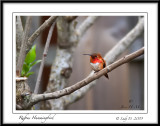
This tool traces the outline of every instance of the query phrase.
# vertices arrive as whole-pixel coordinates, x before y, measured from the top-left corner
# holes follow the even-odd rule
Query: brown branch
[[[143,33],[144,27],[144,18],[140,18],[138,22],[134,28],[125,36],[106,54],[104,58],[106,61],[107,65],[108,65],[114,62],[118,57],[120,55],[133,43],[135,39]],[[94,81],[93,81],[88,85],[84,87],[69,95],[62,97],[62,99],[65,105],[66,106],[74,102],[79,99],[86,94],[87,91],[96,84],[96,80]],[[93,74],[94,72],[92,71],[89,76]]]
[[[56,20],[57,16],[52,16],[44,22],[31,36],[28,40],[27,45],[27,50],[26,48],[27,52],[28,52],[33,44],[33,42],[40,34],[41,33],[48,27],[51,26],[52,23]]]
[[[55,24],[56,23],[53,23],[49,31],[46,43],[44,50],[42,59],[39,72],[37,79],[35,88],[34,93],[37,94],[38,92],[41,79],[44,66],[44,63],[47,56],[48,50],[50,43],[53,31]]]
[[[23,35],[22,40],[21,48],[20,51],[18,59],[17,68],[16,72],[18,77],[19,76],[20,76],[23,64],[25,59],[26,53],[26,46],[29,32],[31,23],[31,16],[28,16],[26,20],[26,23]]]
[[[50,93],[42,94],[32,94],[31,100],[29,104],[29,106],[31,106],[35,104],[40,101],[52,99],[56,99],[66,95],[68,95],[77,90],[85,86],[96,79],[97,79],[107,73],[110,72],[119,66],[130,61],[139,56],[143,54],[144,54],[144,47],[135,52],[131,54],[127,55],[124,57],[113,63],[100,71],[93,74],[94,75],[89,76],[83,80],[69,87],[65,88],[61,90]]]
[[[112,64],[108,66],[107,65],[108,72],[110,72],[119,66],[130,61],[139,56],[143,54],[144,54],[144,47],[143,47],[137,51],[135,51],[135,52],[125,56]]]

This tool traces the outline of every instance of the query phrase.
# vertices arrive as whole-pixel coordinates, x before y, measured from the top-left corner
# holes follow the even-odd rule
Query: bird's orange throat
[[[102,60],[101,60],[97,58],[96,59],[92,59],[91,63],[102,63]]]

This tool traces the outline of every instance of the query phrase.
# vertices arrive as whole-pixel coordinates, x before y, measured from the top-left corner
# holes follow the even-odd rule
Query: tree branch
[[[33,44],[33,42],[40,34],[41,33],[48,27],[56,20],[57,16],[52,16],[44,22],[31,36],[28,40],[27,45],[26,52],[28,52]]]
[[[23,35],[22,40],[22,42],[20,52],[19,59],[18,57],[17,69],[16,74],[17,72],[17,76],[20,76],[23,64],[25,59],[26,53],[26,46],[29,32],[31,23],[31,16],[28,16],[26,20],[26,23]]]
[[[106,54],[104,58],[106,61],[107,65],[111,64],[111,63],[117,59],[119,55],[120,55],[133,43],[135,39],[143,33],[144,27],[144,18],[140,18],[136,26],[125,36]],[[90,88],[96,84],[96,80],[94,81],[93,81],[88,85],[80,89],[69,95],[62,97],[62,99],[65,105],[66,106],[76,101],[86,94],[86,93]],[[93,74],[94,72],[92,71],[89,76]]]
[[[45,100],[54,99],[56,99],[66,95],[68,95],[77,90],[85,86],[96,79],[97,79],[107,73],[110,72],[121,65],[128,62],[141,55],[144,54],[144,47],[135,52],[125,56],[117,61],[108,66],[100,71],[93,74],[94,75],[89,76],[81,81],[69,87],[65,88],[61,90],[50,93],[42,94],[32,94],[31,99],[29,105],[30,106],[31,106],[37,103],[38,102]]]
[[[99,16],[89,16],[89,18],[88,16],[86,20],[85,18],[85,20],[79,27],[76,31],[77,34],[80,39],[81,35],[82,37],[83,35],[86,31],[89,27],[90,28],[98,17]]]
[[[56,23],[53,23],[49,31],[46,43],[44,50],[42,59],[39,72],[37,79],[35,88],[34,93],[37,94],[39,89],[41,78],[43,72],[44,64],[45,60],[47,56],[48,50],[50,43],[53,31],[55,24]]]

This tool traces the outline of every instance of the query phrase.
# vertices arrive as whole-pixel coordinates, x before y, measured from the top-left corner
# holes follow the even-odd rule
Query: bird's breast
[[[93,70],[96,71],[96,72],[101,70],[101,66],[100,63],[90,63]]]

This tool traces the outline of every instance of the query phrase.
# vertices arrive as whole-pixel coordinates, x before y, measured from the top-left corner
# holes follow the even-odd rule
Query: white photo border
[[[31,4],[31,8],[25,10],[25,8],[19,7],[19,11],[17,8],[13,9],[13,8],[8,12],[10,16],[12,14],[12,20],[9,20],[10,18],[7,20],[8,26],[6,27],[5,22],[4,25],[4,55],[7,57],[12,57],[12,63],[11,67],[9,62],[8,68],[4,67],[4,72],[12,67],[13,68],[12,72],[7,75],[13,79],[11,81],[7,79],[6,74],[4,74],[4,81],[5,83],[3,88],[4,90],[3,97],[4,95],[4,104],[3,102],[4,110],[4,122],[10,122],[14,121],[19,120],[19,124],[20,122],[20,116],[22,115],[27,116],[36,115],[34,114],[40,115],[42,114],[47,116],[49,114],[56,114],[55,118],[56,119],[52,122],[48,121],[48,123],[63,123],[68,122],[66,123],[73,122],[74,123],[79,121],[78,118],[83,116],[82,120],[84,120],[81,122],[88,123],[89,121],[93,121],[93,123],[99,122],[102,123],[126,123],[122,120],[117,120],[117,117],[124,117],[124,119],[127,115],[127,118],[131,116],[137,117],[136,113],[137,115],[138,113],[138,117],[146,117],[145,121],[151,122],[148,120],[151,116],[148,111],[148,106],[150,106],[148,102],[148,98],[150,99],[148,92],[150,92],[150,90],[157,89],[158,92],[158,90],[157,85],[153,85],[154,89],[148,88],[151,87],[147,84],[151,82],[150,81],[148,73],[152,71],[148,69],[149,63],[151,64],[148,59],[148,56],[150,56],[149,50],[151,44],[149,43],[150,37],[148,38],[150,35],[148,22],[150,22],[150,17],[152,13],[148,10],[145,8],[144,10],[146,9],[146,11],[141,10],[141,12],[138,8],[134,13],[133,8],[131,8],[127,11],[123,8],[116,12],[117,7],[113,8],[116,9],[112,12],[113,9],[110,8],[110,11],[101,11],[102,7],[98,12],[94,11],[92,12],[93,7],[89,12],[85,12],[86,10],[86,5],[84,2],[85,8],[82,13],[78,8],[78,12],[73,12],[69,11],[72,8],[68,9],[68,12],[68,13],[63,10],[58,11],[57,7],[54,13],[50,13],[49,11],[46,11],[51,9],[49,4],[49,8],[46,7],[45,12],[40,12],[42,11],[36,12],[34,7],[32,6],[36,4]],[[15,44],[13,44],[15,40],[15,28],[13,24],[15,24],[15,15],[17,14],[21,15],[22,14],[34,16],[37,16],[37,14],[41,14],[38,16],[50,15],[54,14],[63,15],[65,14],[70,15],[74,15],[77,13],[82,14],[82,16],[88,14],[100,16],[104,16],[103,14],[109,13],[113,16],[115,14],[121,13],[124,17],[123,13],[131,17],[130,13],[136,16],[143,14],[145,18],[145,28],[144,35],[145,51],[144,55],[145,63],[145,69],[148,72],[144,72],[145,80],[145,85],[144,96],[145,101],[144,104],[144,111],[142,110],[134,110],[133,109],[131,113],[128,113],[128,110],[118,110],[118,113],[117,111],[107,110],[104,112],[104,110],[94,110],[97,112],[89,111],[85,112],[74,110],[67,110],[67,112],[61,111],[62,110],[39,111],[35,110],[31,111],[23,111],[17,112],[15,109],[15,102],[13,98],[15,99],[15,82],[14,84],[15,70],[15,61],[13,57],[15,57]],[[154,47],[152,47],[152,51],[156,47],[159,41],[155,40],[159,36],[155,37],[153,41],[156,41],[157,43],[154,43]],[[8,41],[12,41],[12,45],[6,45],[7,41],[7,37],[12,37]],[[132,120],[133,121],[129,121],[129,123],[144,123],[144,122],[140,120],[136,121]],[[100,117],[99,121],[97,120],[98,121],[91,119],[85,120],[85,118],[89,118],[87,117],[95,118]],[[5,31],[7,27],[7,29],[12,29],[7,35],[9,34],[9,36],[6,36]],[[26,118],[26,123],[40,123],[36,121],[38,120],[33,120],[30,122],[28,122]],[[76,119],[71,121],[69,118],[75,117],[75,113],[77,115]],[[9,91],[9,96],[12,96],[12,103],[10,102],[10,98],[7,97],[8,93]],[[104,116],[111,118],[110,120],[103,120]],[[103,6],[104,8],[104,4],[109,4],[107,3],[101,3],[103,4],[98,4],[98,6]],[[9,16],[5,14],[5,5],[4,8],[4,16],[7,17]],[[62,5],[56,3],[56,4],[53,7]],[[120,6],[117,4],[110,4],[111,6],[115,6],[113,5]],[[4,65],[7,60],[7,58],[4,58]],[[156,95],[154,99],[154,103],[156,106],[155,100],[157,97]],[[156,121],[156,119],[152,119],[152,123]],[[6,49],[10,52],[6,53]],[[6,118],[7,116],[11,117],[13,118]],[[3,21],[4,22],[6,21],[5,17]],[[154,55],[154,60],[157,55]],[[64,121],[60,120],[63,117]],[[124,6],[127,3],[123,3]],[[40,6],[38,10],[40,10],[41,6]],[[5,46],[9,46],[7,49]],[[12,87],[8,86],[12,84]],[[5,105],[5,104],[7,104],[7,109]],[[71,4],[67,4],[67,6],[70,5]],[[20,12],[22,10],[25,12]],[[153,109],[158,109],[156,108],[151,108]],[[57,117],[58,118],[59,117],[60,118],[56,120]],[[6,101],[5,99],[7,99],[7,103]],[[149,117],[146,115],[150,115]],[[71,6],[74,8],[76,7]],[[126,9],[129,8],[128,6]],[[156,90],[155,92],[152,93],[156,93]],[[130,6],[132,6],[131,3]],[[156,51],[155,49],[154,52]],[[5,115],[8,114],[10,115]]]
[[[16,22],[15,17],[19,15],[28,16],[28,15],[33,16],[46,16],[50,15],[54,16],[65,15],[69,16],[73,15],[84,16],[100,16],[98,15],[105,16],[142,16],[144,17],[144,21],[147,24],[148,14],[143,12],[134,13],[128,12],[130,13],[118,12],[112,12],[106,13],[108,12],[102,12],[98,13],[94,12],[87,13],[87,12],[80,13],[60,12],[62,13],[57,12],[55,13],[51,12],[45,13],[37,13],[33,12],[27,13],[19,13],[15,12],[11,15],[13,16],[12,20],[13,18],[13,42],[11,43],[16,43],[16,39],[15,37],[16,31],[15,26]],[[147,76],[144,77],[144,82],[146,82],[146,84],[144,84],[144,110],[87,110],[87,113],[86,110],[66,110],[68,111],[60,110],[55,110],[54,113],[58,113],[65,114],[63,113],[70,114],[76,113],[79,114],[81,113],[84,114],[90,113],[95,114],[101,114],[99,113],[108,114],[119,114],[119,113],[123,114],[127,113],[128,114],[136,114],[140,113],[147,114],[148,110],[148,106],[147,101],[148,101],[147,94],[148,88],[147,90],[148,85],[147,80]],[[16,76],[15,73],[15,68],[14,66],[13,69],[13,88],[12,86],[13,91],[11,92],[13,92],[12,97],[13,95],[12,101],[13,113],[17,113],[21,114],[23,113],[27,114],[28,112],[20,110],[16,110],[15,105],[16,107],[16,103],[14,99],[16,99],[16,95],[15,97],[16,91],[16,85],[15,80],[14,82]],[[145,41],[144,42],[145,48],[145,52],[147,52],[147,44],[148,46],[147,38],[147,34],[148,26],[146,25],[144,29],[147,31],[144,31],[144,40],[147,40]],[[33,114],[49,113],[52,113],[53,111],[53,110],[49,112],[47,109],[47,111],[43,110],[41,111],[33,110],[29,112]],[[16,57],[16,51],[15,44],[13,44],[13,57]],[[145,55],[145,59],[144,66],[148,66],[146,65],[147,61],[147,55]],[[16,64],[14,59],[11,61],[15,62],[13,63],[15,67],[15,64]]]

